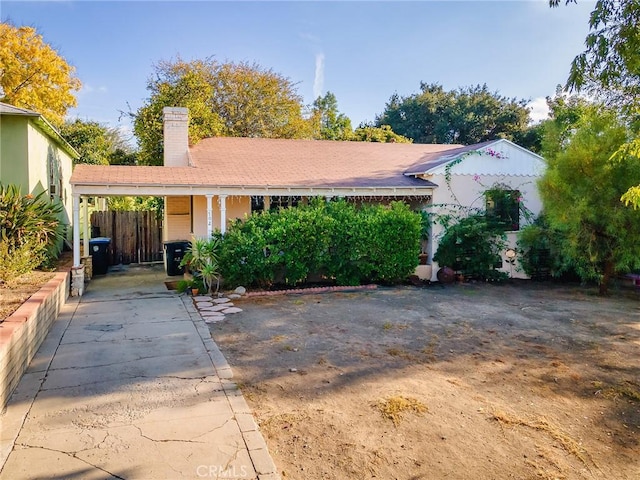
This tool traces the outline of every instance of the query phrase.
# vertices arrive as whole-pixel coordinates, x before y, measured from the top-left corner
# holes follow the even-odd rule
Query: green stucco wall
[[[29,171],[27,158],[28,146],[28,119],[23,117],[14,116],[0,115],[0,181],[4,184],[17,184],[21,186],[24,193],[31,193],[27,190],[29,185]]]
[[[48,135],[37,124],[32,117],[7,115],[0,115],[0,181],[4,184],[16,184],[20,186],[23,194],[38,194],[46,190],[44,197],[63,206],[63,210],[59,217],[62,225],[65,226],[66,239],[71,240],[72,201],[70,181],[73,165],[72,158]],[[49,194],[53,185],[56,193]]]

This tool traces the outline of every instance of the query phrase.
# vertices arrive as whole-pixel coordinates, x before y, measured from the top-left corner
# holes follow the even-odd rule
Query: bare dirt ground
[[[443,288],[384,288],[367,292],[266,297],[238,302],[245,312],[211,327],[212,334],[234,369],[235,377],[256,415],[272,455],[285,479],[537,479],[640,479],[640,299],[633,295],[601,298],[581,289],[523,283],[512,285],[460,285]]]
[[[53,277],[54,273],[50,272],[36,271],[32,271],[0,284],[0,322],[10,315],[16,310],[32,295],[38,291],[47,281]]]

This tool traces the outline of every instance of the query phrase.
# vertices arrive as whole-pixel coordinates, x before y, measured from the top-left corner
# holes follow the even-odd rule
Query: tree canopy
[[[367,124],[361,124],[353,133],[349,140],[355,141],[389,143],[412,143],[412,140],[396,133],[392,129],[389,125],[378,126]]]
[[[583,280],[594,280],[599,283],[601,293],[605,293],[610,279],[614,274],[640,267],[640,215],[619,203],[620,196],[631,186],[640,182],[640,163],[632,156],[621,156],[614,160],[612,156],[629,138],[629,130],[614,111],[599,105],[588,105],[584,100],[559,102],[552,109],[552,120],[545,124],[544,155],[547,161],[547,169],[539,185],[545,213],[551,228],[560,233],[563,239],[561,246],[566,265],[572,267]]]
[[[353,132],[351,121],[347,116],[338,111],[338,105],[336,97],[333,93],[327,92],[324,97],[319,96],[313,103],[312,118],[312,122],[319,126],[319,132],[316,134],[317,138],[327,140],[347,140],[351,139]]]
[[[640,2],[636,0],[597,0],[589,19],[589,32],[585,40],[586,50],[574,58],[567,83],[568,88],[577,90],[590,89],[622,105],[628,105],[630,100],[640,102]],[[557,7],[562,0],[549,0],[550,6]],[[576,3],[576,0],[565,0],[565,4]]]
[[[205,137],[216,136],[264,137],[271,138],[312,138],[311,124],[302,116],[302,98],[296,93],[295,85],[288,78],[255,64],[243,63],[219,63],[212,59],[185,61],[179,58],[174,61],[162,61],[156,65],[147,85],[150,96],[136,113],[132,114],[134,121],[134,131],[140,145],[140,163],[153,165],[162,163],[163,143],[162,109],[166,106],[189,107],[189,141],[193,144]]]
[[[25,26],[16,27],[8,23],[0,23],[0,101],[19,107],[30,109],[40,113],[57,126],[61,125],[69,107],[77,106],[74,93],[82,87],[80,81],[75,75],[74,70],[59,53],[44,41],[34,28]]]
[[[136,155],[117,129],[108,127],[94,121],[77,120],[65,122],[59,129],[63,136],[78,152],[80,156],[76,163],[105,165],[109,164],[120,165],[136,165]]]
[[[388,125],[396,133],[412,139],[417,143],[472,144],[502,138],[513,140],[514,136],[525,131],[529,120],[529,113],[526,107],[527,101],[504,97],[495,92],[490,92],[486,84],[446,91],[441,85],[421,82],[420,92],[404,97],[394,94],[386,105],[384,112],[378,116],[376,122],[377,126]]]

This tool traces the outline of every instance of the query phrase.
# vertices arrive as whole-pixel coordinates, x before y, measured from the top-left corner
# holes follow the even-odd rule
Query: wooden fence
[[[111,237],[111,242],[108,253],[108,261],[109,265],[151,262],[163,260],[162,226],[161,221],[156,217],[156,213],[151,211],[98,211],[91,214],[92,237]]]

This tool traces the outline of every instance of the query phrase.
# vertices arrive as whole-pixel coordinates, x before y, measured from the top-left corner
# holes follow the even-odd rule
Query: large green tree
[[[562,235],[562,253],[568,266],[572,267],[583,279],[598,282],[601,293],[606,293],[609,282],[613,275],[640,267],[640,216],[634,211],[623,206],[619,200],[621,195],[631,186],[640,182],[640,163],[633,156],[620,156],[614,160],[612,156],[629,138],[629,129],[615,112],[600,105],[587,105],[582,101],[557,104],[552,112],[553,119],[545,125],[544,154],[548,164],[546,172],[539,184],[545,212],[551,227]]]
[[[614,155],[622,159],[632,156],[640,162],[640,0],[598,0],[589,18],[589,32],[585,40],[586,50],[575,57],[572,63],[566,89],[586,90],[605,99],[609,103],[617,106],[624,113],[634,135]],[[630,188],[622,197],[623,202],[636,208],[640,207],[640,184]],[[549,0],[551,7],[557,7],[563,0]],[[576,3],[576,0],[565,0],[565,4]]]
[[[312,134],[311,124],[302,116],[302,99],[297,93],[294,84],[288,78],[255,64],[245,63],[219,63],[212,59],[185,61],[179,58],[174,61],[163,61],[154,66],[154,71],[147,84],[150,95],[141,108],[132,114],[134,121],[134,131],[140,145],[140,163],[153,165],[161,164],[163,151],[162,136],[162,109],[166,106],[189,107],[189,141],[193,144],[205,137],[216,136],[264,137],[273,138],[310,138]]]
[[[525,131],[529,120],[529,113],[526,107],[527,101],[504,97],[495,92],[491,92],[485,84],[447,91],[440,85],[421,82],[420,92],[404,97],[394,94],[386,105],[384,112],[377,117],[377,126],[389,125],[394,132],[412,139],[417,143],[449,143],[472,144],[499,138],[513,139],[515,135]]]
[[[353,132],[351,121],[346,115],[338,111],[338,104],[335,95],[331,92],[327,92],[323,97],[319,96],[313,103],[312,118],[312,122],[317,125],[319,130],[316,135],[317,138],[325,140],[350,140]]]
[[[75,163],[98,164],[132,165],[136,164],[136,153],[132,150],[119,130],[101,124],[95,121],[77,120],[65,122],[60,128],[60,132],[65,138],[78,152],[81,156]]]
[[[58,126],[62,123],[69,107],[77,106],[74,92],[80,89],[81,83],[74,73],[74,68],[54,49],[44,41],[34,28],[25,26],[17,27],[7,23],[0,23],[0,101],[6,103],[36,111]]]

